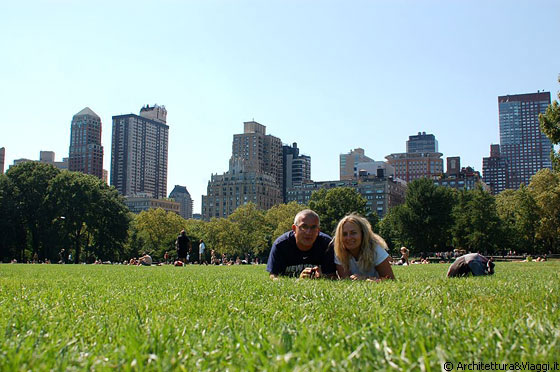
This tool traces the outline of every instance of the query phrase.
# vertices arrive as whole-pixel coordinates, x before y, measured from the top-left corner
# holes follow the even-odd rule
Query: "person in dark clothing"
[[[292,229],[279,237],[273,244],[270,253],[267,265],[267,270],[270,274],[270,278],[275,279],[281,276],[288,276],[313,279],[323,277],[332,278],[336,278],[336,267],[334,263],[334,250],[330,245],[332,238],[324,233],[320,232],[319,217],[313,210],[305,210],[300,212],[296,215]]]
[[[447,273],[447,277],[459,277],[472,275],[474,276],[493,275],[495,265],[491,259],[477,253],[471,253],[459,256],[450,267]]]
[[[176,243],[175,242],[177,252],[178,260],[183,262],[185,265],[187,262],[187,257],[190,250],[190,244],[191,246],[190,240],[187,236],[185,230],[181,230],[180,234],[177,238]]]

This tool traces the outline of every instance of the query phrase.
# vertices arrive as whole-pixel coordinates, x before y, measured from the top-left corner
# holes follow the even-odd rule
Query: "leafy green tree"
[[[399,250],[401,246],[411,246],[411,242],[407,234],[405,234],[403,224],[404,219],[404,214],[409,213],[404,204],[391,208],[378,225],[379,227],[379,235],[385,239],[390,251],[394,254],[398,254]]]
[[[145,242],[145,246],[140,248],[142,250],[135,253],[140,254],[144,251],[148,252],[156,259],[161,259],[165,252],[173,248],[178,232],[184,228],[185,220],[180,216],[173,212],[167,212],[160,208],[143,211],[135,217],[134,227],[137,231],[137,235],[139,236],[141,241]]]
[[[536,237],[541,243],[545,251],[560,252],[560,174],[547,169],[542,169],[533,176],[528,188],[537,205],[539,212],[539,225],[536,232]]]
[[[241,232],[238,224],[226,218],[213,218],[212,220],[206,223],[206,231],[207,237],[206,242],[209,248],[220,254],[226,253],[224,254],[234,255],[239,254],[240,248],[243,243],[241,240]]]
[[[473,190],[461,191],[458,196],[457,202],[453,209],[453,215],[454,225],[452,230],[454,243],[458,246],[473,252],[494,253],[500,246],[502,234],[501,223],[497,213],[494,197],[479,186]]]
[[[277,238],[284,233],[292,229],[294,218],[301,210],[307,209],[305,205],[298,204],[297,202],[291,202],[286,204],[279,204],[274,206],[267,211],[265,215],[265,223],[268,228],[268,238],[267,245],[270,247]]]
[[[110,187],[97,177],[77,172],[62,171],[50,182],[47,195],[45,200],[57,217],[51,222],[59,231],[59,243],[51,245],[57,249],[50,253],[56,256],[58,250],[64,247],[67,253],[72,252],[75,264],[81,261],[90,261],[96,258],[113,260],[120,259],[123,254],[123,245],[127,238],[127,231],[129,227],[129,220],[128,209],[114,187]]]
[[[9,260],[15,258],[20,259],[20,253],[17,249],[17,227],[22,225],[19,221],[13,195],[14,189],[9,178],[4,174],[0,174],[0,262]]]
[[[403,236],[400,238],[404,241],[410,242],[410,247],[413,252],[429,252],[445,250],[448,244],[451,240],[451,236],[450,232],[453,225],[452,210],[454,203],[454,199],[453,190],[448,188],[435,186],[432,181],[426,178],[421,178],[413,181],[408,185],[405,202],[399,214],[399,222]]]
[[[560,145],[560,106],[559,102],[555,100],[547,109],[544,114],[539,114],[539,119],[541,130],[546,134],[553,144]],[[551,157],[555,171],[560,171],[560,153],[556,153],[552,149]],[[558,98],[560,101],[560,91],[558,94]],[[560,84],[560,76],[558,80]]]
[[[45,202],[50,181],[56,177],[60,172],[58,169],[51,165],[35,162],[26,162],[10,168],[6,173],[13,186],[13,193],[12,195],[16,210],[15,212],[27,232],[29,237],[27,246],[31,246],[31,255],[37,253],[40,260],[48,258],[48,245],[46,242],[56,240],[52,235],[56,233],[53,229],[53,222],[59,216],[55,210]],[[23,253],[21,259],[24,260]]]
[[[265,220],[265,213],[257,208],[254,203],[248,203],[237,208],[228,218],[233,223],[237,225],[240,235],[238,239],[238,246],[234,253],[243,257],[246,254],[258,254],[267,249],[266,229]]]
[[[321,189],[313,192],[309,204],[310,209],[314,210],[320,216],[321,230],[328,234],[333,234],[339,220],[349,213],[356,213],[366,217],[368,211],[366,199],[358,193],[355,189],[348,187],[341,187],[330,189]]]

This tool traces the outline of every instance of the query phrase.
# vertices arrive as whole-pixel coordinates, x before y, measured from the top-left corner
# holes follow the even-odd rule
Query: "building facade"
[[[164,106],[143,106],[139,115],[132,114],[113,116],[111,166],[111,185],[115,186],[120,193],[126,196],[132,196],[144,194],[156,199],[166,198],[167,192],[168,140],[169,127],[166,123],[166,116],[167,112]]]
[[[386,156],[387,162],[394,167],[396,177],[407,182],[424,177],[432,179],[439,176],[443,173],[443,164],[442,153],[396,153]]]
[[[222,174],[212,174],[207,187],[207,195],[202,195],[202,216],[205,221],[214,218],[225,218],[234,212],[237,207],[247,203],[252,202],[260,209],[266,210],[275,205],[283,202],[282,188],[283,182],[283,160],[282,143],[279,138],[266,134],[266,127],[254,121],[244,123],[244,134],[234,134],[232,148],[232,156],[229,162],[229,170]]]
[[[355,179],[358,171],[358,163],[374,162],[374,160],[366,156],[363,148],[357,148],[352,150],[346,154],[340,154],[339,159],[339,180],[350,180]]]
[[[426,132],[418,132],[418,134],[416,135],[409,136],[409,139],[406,143],[406,153],[435,153],[439,152],[438,147],[438,142],[433,134],[426,134]]]
[[[189,219],[193,218],[193,201],[190,194],[185,186],[175,185],[174,189],[173,189],[169,195],[169,197],[180,204],[180,210],[179,214],[185,219]]]
[[[76,171],[93,175],[103,180],[103,147],[101,143],[102,125],[100,117],[96,114],[88,107],[82,110],[73,116],[71,124],[71,132],[68,167],[69,171]]]
[[[476,171],[470,166],[461,168],[460,157],[447,157],[447,168],[446,172],[439,176],[434,178],[434,185],[451,188],[459,190],[471,190],[479,185],[489,192],[490,188],[483,182],[480,172]]]
[[[507,189],[518,189],[521,184],[528,185],[531,177],[541,169],[546,168],[552,169],[550,154],[553,147],[551,142],[540,129],[538,115],[545,112],[546,108],[550,105],[550,92],[538,92],[534,93],[502,96],[498,96],[499,114],[500,142],[501,156],[505,158],[507,162],[508,177],[507,184]]]
[[[308,156],[299,154],[299,148],[297,147],[297,143],[293,142],[292,146],[286,145],[282,145],[283,157],[283,174],[282,193],[285,203],[287,197],[286,190],[296,185],[300,185],[304,182],[307,182],[311,180],[311,158]]]
[[[172,212],[180,215],[180,203],[171,200],[163,199],[159,199],[153,198],[147,195],[138,195],[136,196],[126,196],[124,201],[126,205],[132,213],[138,214],[143,211],[160,208],[168,212]]]
[[[6,148],[2,147],[0,149],[0,173],[4,173],[5,155],[5,149]]]
[[[68,170],[68,158],[64,158],[59,162],[55,161],[55,152],[51,151],[40,151],[39,161],[24,158],[16,159],[14,160],[13,165],[14,166],[25,162],[36,161],[38,162],[52,165],[61,170]]]
[[[490,192],[495,196],[506,189],[508,185],[509,175],[508,171],[507,160],[501,155],[500,144],[492,144],[490,148],[490,157],[483,157],[483,181],[490,188]]]
[[[354,189],[366,199],[366,205],[371,213],[376,213],[381,219],[394,206],[404,203],[406,190],[406,184],[404,181],[390,177],[379,177],[371,175],[363,174],[356,179],[350,180],[327,181],[317,182],[306,182],[301,185],[288,189],[288,195],[287,202],[295,201],[301,204],[308,204],[309,201],[314,191],[322,189],[330,189],[340,187],[349,187]]]

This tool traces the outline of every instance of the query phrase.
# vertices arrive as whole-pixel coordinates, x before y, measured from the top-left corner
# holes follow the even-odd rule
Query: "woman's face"
[[[349,222],[345,222],[342,228],[342,240],[344,248],[354,253],[358,252],[361,246],[362,238],[362,234],[361,230],[359,226],[353,222],[347,221]]]

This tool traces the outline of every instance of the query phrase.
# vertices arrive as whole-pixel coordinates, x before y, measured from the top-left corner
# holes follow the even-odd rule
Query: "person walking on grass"
[[[199,264],[206,264],[205,254],[205,250],[206,250],[205,244],[203,241],[203,239],[200,239],[199,248]]]
[[[320,232],[320,224],[319,217],[316,212],[308,209],[300,212],[295,216],[293,225],[291,230],[280,236],[272,245],[267,266],[267,270],[270,274],[270,279],[276,279],[280,276],[287,276],[312,279],[324,277],[331,278],[336,278],[336,268],[334,264],[334,253],[333,248],[329,246],[332,239],[329,235]]]

